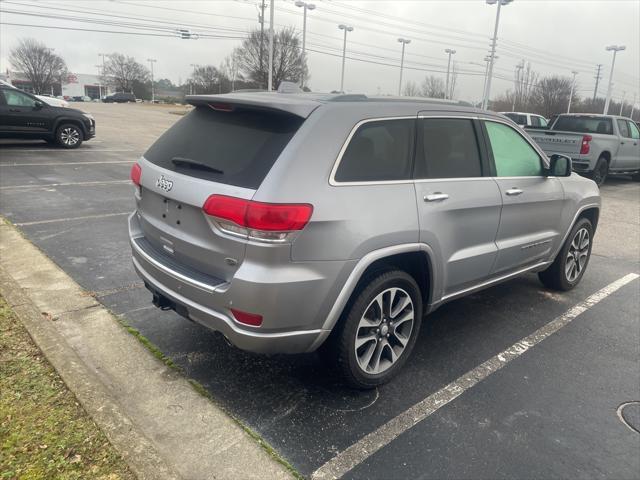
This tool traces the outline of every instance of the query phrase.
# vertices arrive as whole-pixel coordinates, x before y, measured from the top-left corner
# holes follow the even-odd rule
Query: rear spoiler
[[[247,93],[238,93],[215,95],[190,95],[186,96],[186,102],[194,106],[209,106],[215,110],[222,111],[231,111],[235,109],[264,110],[275,112],[281,112],[291,114],[303,118],[307,118],[321,103],[311,99],[296,98],[284,94],[264,92],[249,92]]]

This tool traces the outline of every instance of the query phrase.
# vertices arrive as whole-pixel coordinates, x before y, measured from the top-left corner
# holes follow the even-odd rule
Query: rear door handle
[[[449,195],[445,193],[439,192],[435,192],[435,193],[424,196],[424,201],[427,202],[441,201],[445,200],[449,198]]]
[[[506,195],[511,196],[515,196],[519,195],[523,193],[523,190],[522,190],[518,188],[514,187],[505,191]]]

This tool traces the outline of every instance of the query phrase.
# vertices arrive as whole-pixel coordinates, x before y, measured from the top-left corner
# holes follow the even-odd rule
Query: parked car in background
[[[561,153],[572,157],[573,168],[576,172],[591,177],[598,185],[602,185],[609,174],[631,174],[635,180],[640,180],[640,129],[631,119],[619,116],[595,114],[560,114],[547,130],[528,130],[529,134],[547,154]]]
[[[43,101],[49,105],[57,107],[62,107],[67,108],[71,105],[68,104],[70,103],[65,100],[56,98],[56,97],[41,95],[35,95],[37,98]]]
[[[499,112],[508,117],[518,125],[522,127],[545,128],[548,126],[548,122],[546,118],[540,115],[522,112]]]
[[[529,271],[535,271],[546,286],[565,291],[576,286],[586,270],[599,215],[600,197],[596,184],[571,172],[571,160],[565,156],[548,157],[523,130],[502,116],[449,101],[347,95],[287,94],[267,92],[186,97],[194,108],[161,136],[133,166],[130,174],[135,187],[136,210],[128,220],[134,267],[152,293],[155,306],[176,312],[222,334],[239,348],[262,353],[293,353],[320,350],[350,385],[369,389],[390,379],[406,362],[417,339],[423,316],[449,301]]]
[[[75,96],[71,99],[75,102],[90,102],[92,101],[91,97],[87,96]]]
[[[116,93],[103,97],[103,102],[108,103],[121,103],[136,102],[136,98],[133,93],[120,92]]]
[[[92,116],[79,110],[50,105],[36,96],[27,93],[13,87],[2,84],[0,88],[0,138],[29,139],[43,139],[52,143],[56,143],[62,147],[70,149],[79,147],[83,141],[88,140],[95,135],[95,121]],[[49,97],[44,97],[50,100],[55,100]]]

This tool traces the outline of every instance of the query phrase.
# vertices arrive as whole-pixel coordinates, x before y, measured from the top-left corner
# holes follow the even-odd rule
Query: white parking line
[[[8,150],[0,150],[0,153],[5,154],[14,153],[27,153],[44,152],[48,153],[55,152],[63,153],[67,154],[72,153],[81,153],[106,152],[132,152],[137,151],[132,149],[78,149],[76,150],[43,148],[39,149],[22,149],[15,148]],[[0,149],[2,146],[0,143]]]
[[[20,185],[6,186],[0,187],[0,190],[19,190],[26,189],[49,188],[55,187],[76,186],[93,186],[104,185],[123,184],[130,183],[130,180],[115,180],[111,181],[98,181],[76,182],[63,183],[41,184],[32,184]]]
[[[83,216],[75,217],[71,217],[55,219],[37,221],[18,223],[13,224],[16,226],[28,226],[46,224],[61,222],[65,222],[81,220],[87,220],[92,219],[105,218],[117,216],[128,215],[132,212],[120,212],[118,213],[100,214]]]
[[[630,273],[603,288],[536,331],[457,379],[397,416],[340,453],[323,465],[311,475],[314,480],[334,479],[339,478],[348,472],[394,440],[394,439],[461,395],[467,390],[471,388],[568,324],[581,314],[624,286],[640,276],[634,273]]]
[[[11,167],[34,166],[48,166],[81,165],[91,165],[114,164],[119,164],[134,163],[136,160],[120,160],[116,161],[94,161],[72,162],[56,162],[34,163],[0,163],[0,167]]]

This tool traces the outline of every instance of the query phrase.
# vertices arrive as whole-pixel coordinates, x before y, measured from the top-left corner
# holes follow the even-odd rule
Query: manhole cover
[[[637,433],[640,433],[640,402],[638,401],[624,403],[618,407],[617,414],[620,420],[630,429]]]

